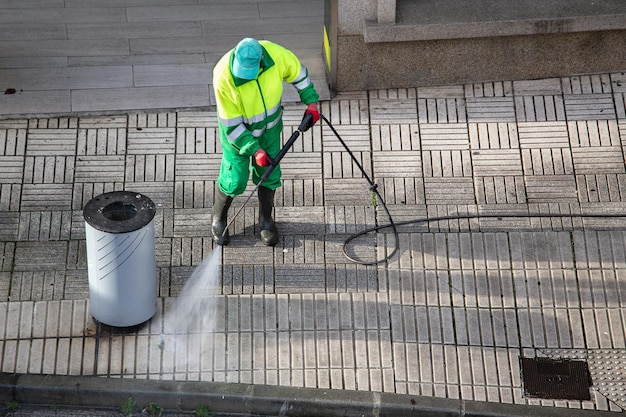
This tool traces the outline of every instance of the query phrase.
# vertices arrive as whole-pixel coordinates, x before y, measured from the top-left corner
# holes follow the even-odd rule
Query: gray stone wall
[[[620,71],[626,68],[626,4],[612,0],[599,0],[597,7],[588,9],[579,0],[574,0],[578,8],[564,15],[554,3],[570,0],[553,0],[547,4],[538,0],[538,15],[532,16],[526,9],[521,15],[519,9],[511,8],[511,17],[501,10],[489,15],[489,7],[477,22],[477,10],[466,13],[459,12],[461,4],[455,6],[455,15],[448,20],[443,17],[431,25],[440,3],[426,1],[421,7],[396,7],[396,0],[350,0],[337,2],[337,26],[335,43],[336,71],[333,77],[333,89],[340,91],[467,83],[503,80],[532,79],[568,75]],[[406,16],[407,10],[412,10],[415,16]],[[446,0],[444,4],[454,3],[458,0]],[[446,8],[441,6],[440,13],[446,13]]]
[[[336,90],[343,91],[414,86],[441,85],[502,80],[532,79],[608,71],[623,71],[626,67],[623,51],[626,51],[626,30],[621,31],[589,32],[566,34],[481,38],[385,43],[364,43],[362,36],[338,36],[338,50]]]

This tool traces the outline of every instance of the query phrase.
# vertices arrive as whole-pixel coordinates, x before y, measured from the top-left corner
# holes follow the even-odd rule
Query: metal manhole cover
[[[591,382],[588,369],[587,362],[581,360],[563,359],[539,358],[521,358],[522,373],[524,389],[525,394],[532,397],[551,399],[591,400],[590,390]]]

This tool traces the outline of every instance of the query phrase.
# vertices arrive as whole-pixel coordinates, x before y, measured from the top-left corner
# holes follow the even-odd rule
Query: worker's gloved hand
[[[319,111],[317,103],[312,103],[308,105],[304,115],[304,119],[305,118],[309,115],[311,116],[310,121],[306,124],[303,127],[303,132],[309,129],[318,121],[319,121],[320,117]]]
[[[256,164],[257,165],[263,167],[269,166],[271,164],[271,160],[269,156],[263,149],[259,149],[259,150],[255,152],[254,157]]]

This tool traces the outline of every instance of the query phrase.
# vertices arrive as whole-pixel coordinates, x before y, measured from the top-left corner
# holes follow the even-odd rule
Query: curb
[[[311,417],[362,417],[366,416],[413,417],[534,417],[538,415],[550,417],[571,417],[573,413],[581,417],[614,416],[613,412],[483,402],[364,391],[331,390],[260,385],[234,384],[210,382],[161,381],[99,377],[17,374],[0,373],[0,401],[4,403],[10,401],[31,405],[52,405],[63,407],[120,408],[130,396],[139,404],[157,403],[166,410],[186,411],[191,412],[203,405],[209,407],[213,413],[258,414],[270,416]]]

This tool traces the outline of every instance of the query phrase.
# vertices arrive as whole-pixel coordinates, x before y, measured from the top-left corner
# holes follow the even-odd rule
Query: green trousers
[[[222,157],[218,184],[221,191],[230,196],[234,196],[242,194],[245,190],[250,176],[250,168],[252,168],[252,178],[255,185],[259,183],[259,181],[267,167],[260,167],[255,164],[253,159],[249,156],[244,156],[228,150],[225,146]],[[277,156],[281,148],[280,140],[282,129],[282,121],[273,128],[266,131],[259,139],[259,143],[262,149],[265,150],[272,159]],[[281,170],[279,164],[262,184],[265,187],[273,190],[281,186]]]

